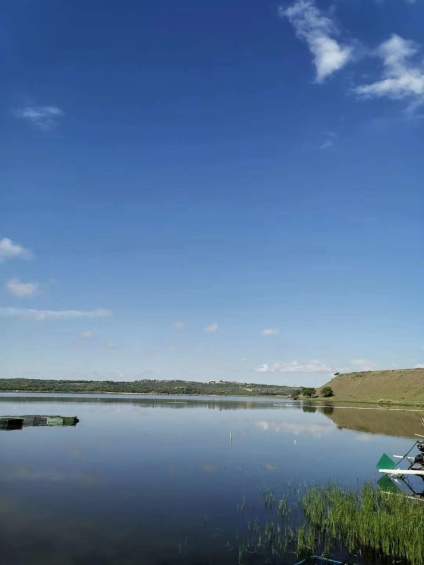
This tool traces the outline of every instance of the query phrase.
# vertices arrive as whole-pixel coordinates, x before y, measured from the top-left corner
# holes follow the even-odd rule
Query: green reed
[[[265,493],[264,500],[265,508],[271,515],[265,523],[253,522],[248,525],[248,535],[240,546],[239,555],[239,564],[256,563],[259,557],[261,563],[276,563],[287,562],[287,556],[307,557],[314,554],[327,555],[341,554],[345,557],[357,555],[362,563],[397,562],[413,565],[424,565],[424,503],[399,494],[388,494],[367,485],[359,493],[334,486],[308,489],[299,497],[300,502],[289,505],[287,498],[279,500],[269,493]]]
[[[343,546],[351,554],[355,552],[366,553],[377,558],[384,558],[400,560],[415,565],[424,565],[424,506],[422,501],[410,499],[402,495],[384,493],[368,485],[358,493],[344,490],[335,486],[311,489],[305,495],[302,502],[306,522],[316,539],[324,540],[327,544],[333,542]]]
[[[278,561],[280,557],[286,554],[290,546],[293,542],[295,534],[289,524],[289,516],[290,508],[286,498],[278,499],[269,491],[264,494],[264,505],[266,510],[271,513],[270,519],[264,523],[257,521],[249,522],[247,530],[247,535],[239,547],[239,563],[244,565],[253,562],[257,563],[258,558],[262,564],[274,563]]]

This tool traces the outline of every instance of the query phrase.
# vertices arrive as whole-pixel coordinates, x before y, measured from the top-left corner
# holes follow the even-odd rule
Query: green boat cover
[[[396,467],[396,463],[391,457],[384,453],[381,457],[377,464],[377,468],[380,469],[395,469]]]

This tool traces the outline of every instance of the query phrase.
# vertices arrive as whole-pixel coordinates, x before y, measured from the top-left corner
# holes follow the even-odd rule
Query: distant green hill
[[[324,386],[330,386],[333,391],[335,400],[354,401],[358,402],[361,401],[367,402],[371,401],[414,402],[424,402],[424,369],[405,369],[403,370],[391,370],[358,372],[341,374],[337,375]]]
[[[74,393],[137,393],[170,394],[211,395],[261,396],[268,395],[290,396],[298,389],[294,387],[249,383],[230,382],[221,380],[215,381],[203,382],[176,380],[152,380],[120,381],[70,380],[22,379],[16,378],[14,379],[0,379],[0,392],[41,392]]]

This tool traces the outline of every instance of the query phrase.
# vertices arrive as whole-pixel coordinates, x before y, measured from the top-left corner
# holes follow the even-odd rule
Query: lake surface
[[[21,565],[168,564],[238,563],[238,544],[245,534],[247,521],[263,517],[265,491],[293,497],[306,486],[333,482],[355,488],[368,481],[377,482],[376,463],[382,453],[404,453],[410,445],[414,433],[420,433],[422,412],[364,407],[318,408],[280,399],[223,398],[203,397],[71,396],[2,394],[0,398],[0,415],[45,414],[80,417],[80,423],[74,427],[28,427],[14,431],[0,431],[1,462],[0,469],[0,533],[1,563]]]

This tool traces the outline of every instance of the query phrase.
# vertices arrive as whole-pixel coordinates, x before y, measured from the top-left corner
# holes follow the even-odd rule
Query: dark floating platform
[[[0,416],[0,430],[14,430],[21,429],[28,426],[75,426],[79,421],[78,417],[72,416],[46,415],[24,415],[22,416]]]

